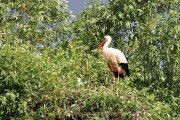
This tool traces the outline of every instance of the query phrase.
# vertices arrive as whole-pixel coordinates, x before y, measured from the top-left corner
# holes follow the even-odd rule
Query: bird
[[[104,58],[107,64],[107,65],[112,73],[114,82],[114,92],[115,96],[118,96],[117,87],[117,83],[120,78],[122,78],[127,75],[128,77],[129,75],[128,62],[123,52],[119,50],[114,48],[110,48],[108,47],[112,40],[111,36],[107,35],[103,38],[103,39],[100,45],[98,46],[97,51],[99,51],[99,49],[103,48],[103,50],[102,50]]]

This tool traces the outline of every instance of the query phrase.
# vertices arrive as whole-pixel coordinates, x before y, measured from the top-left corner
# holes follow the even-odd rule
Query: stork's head
[[[105,42],[110,41],[112,40],[111,36],[107,35],[104,37],[104,41],[105,40],[107,41]]]
[[[110,43],[112,39],[111,36],[107,35],[103,38],[103,39],[100,45],[98,46],[97,51],[101,48],[103,47],[106,42]]]

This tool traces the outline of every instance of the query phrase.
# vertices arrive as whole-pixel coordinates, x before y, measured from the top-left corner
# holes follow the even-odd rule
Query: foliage
[[[11,1],[0,0],[0,5],[0,100],[0,119],[173,119],[175,120],[180,118],[179,111],[180,113],[179,80],[180,49],[179,34],[179,12],[178,1],[160,1],[154,0],[150,1],[132,0],[109,0],[109,3],[105,5],[100,2],[90,1],[86,9],[79,15],[75,21],[71,22],[71,13],[67,7],[67,2],[64,0],[56,0],[46,1],[42,0],[30,1],[25,0]],[[112,46],[118,48],[124,52],[128,58],[131,76],[119,81],[118,88],[118,97],[113,96],[113,84],[112,77],[103,59],[102,54],[95,51],[100,41],[106,34],[110,34],[113,38]]]
[[[31,107],[36,107],[31,105],[31,101],[32,102],[34,97],[37,97],[40,91],[44,91],[48,90],[49,92],[53,89],[53,85],[49,86],[50,82],[52,82],[56,83],[56,81],[53,81],[58,79],[58,74],[55,72],[56,70],[55,64],[51,63],[49,58],[47,56],[34,52],[30,50],[32,48],[28,45],[13,45],[15,46],[7,45],[3,45],[0,49],[0,69],[1,67],[0,74],[0,84],[1,88],[0,95],[0,103],[1,103],[0,107],[1,111],[0,116],[1,114],[1,119],[18,118],[22,118],[29,112]]]
[[[2,43],[23,43],[29,40],[32,44],[42,46],[50,46],[54,45],[54,42],[58,42],[63,41],[66,37],[67,34],[69,34],[69,29],[68,25],[70,20],[68,19],[72,16],[70,11],[68,9],[67,2],[64,0],[52,0],[48,1],[44,0],[35,0],[31,1],[25,0],[11,1],[7,1],[1,0],[3,1],[0,1],[1,8],[0,9],[1,13],[0,14],[0,25],[1,25],[0,29],[1,33],[0,37]],[[14,39],[17,38],[19,39]]]
[[[155,0],[153,1],[142,1],[132,0],[128,1],[114,0],[110,0],[108,5],[96,4],[92,4],[81,14],[75,24],[75,29],[78,36],[80,40],[82,40],[84,44],[88,44],[90,50],[95,49],[100,42],[99,40],[103,38],[105,34],[110,34],[113,38],[113,46],[119,48],[125,53],[128,58],[130,66],[132,73],[133,80],[139,90],[145,87],[150,87],[150,93],[155,92],[159,98],[167,101],[172,97],[167,97],[172,95],[178,97],[179,95],[179,90],[176,88],[179,88],[179,64],[180,60],[179,55],[180,44],[179,39],[179,23],[178,15],[179,17],[178,1],[167,1],[159,2]],[[166,90],[167,92],[161,93]],[[164,97],[162,96],[166,96],[166,99]]]

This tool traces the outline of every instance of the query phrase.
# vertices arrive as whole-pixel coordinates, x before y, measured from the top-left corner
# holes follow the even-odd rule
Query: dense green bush
[[[12,117],[13,118],[20,118],[24,116],[29,112],[30,112],[30,107],[33,101],[33,97],[37,97],[40,93],[41,91],[45,91],[48,89],[49,93],[53,88],[53,85],[49,86],[50,83],[58,79],[58,75],[56,71],[56,67],[50,61],[48,57],[44,56],[42,56],[39,52],[39,54],[34,51],[30,51],[32,46],[26,45],[13,45],[15,46],[7,45],[3,45],[0,49],[0,69],[1,67],[0,74],[0,84],[1,88],[0,93],[0,98],[1,106],[0,104],[1,112],[0,114],[2,119],[7,119]]]
[[[178,17],[179,15],[177,1],[165,1],[161,2],[153,1],[149,2],[145,1],[127,0],[109,0],[109,5],[97,4],[91,4],[83,13],[79,15],[79,19],[74,24],[76,32],[81,42],[82,40],[84,44],[88,44],[90,50],[95,49],[100,42],[100,41],[106,34],[110,34],[113,38],[112,46],[119,49],[124,52],[128,59],[130,65],[131,75],[133,83],[133,86],[140,90],[145,87],[149,88],[148,92],[155,94],[158,99],[165,102],[170,103],[173,97],[179,97],[179,81],[180,83],[179,74],[180,71],[179,66],[180,58],[179,52],[180,48],[179,35],[179,21]]]
[[[106,5],[99,3],[90,2],[88,7],[80,14],[74,22],[70,22],[71,12],[67,9],[66,0],[52,0],[51,2],[41,1],[22,1],[0,1],[0,97],[0,119],[98,119],[170,119],[175,120],[180,118],[179,111],[180,113],[179,80],[179,64],[180,60],[179,55],[180,46],[179,37],[179,25],[177,1],[148,1],[150,2],[131,0],[109,0],[109,4]],[[113,96],[113,83],[112,76],[103,59],[102,53],[95,51],[100,41],[106,34],[110,34],[113,38],[112,46],[119,48],[127,55],[129,61],[130,71],[130,76],[119,81],[118,88],[118,97]]]

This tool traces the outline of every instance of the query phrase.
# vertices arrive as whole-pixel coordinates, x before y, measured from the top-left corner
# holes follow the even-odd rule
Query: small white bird
[[[128,62],[123,52],[117,49],[112,48],[108,48],[108,45],[111,43],[112,39],[109,35],[106,35],[101,43],[98,47],[97,50],[99,50],[102,46],[103,48],[103,55],[106,61],[107,65],[112,73],[113,74],[114,84],[114,90],[115,96],[119,95],[117,93],[117,80],[118,80],[126,75],[130,76],[129,75]]]

